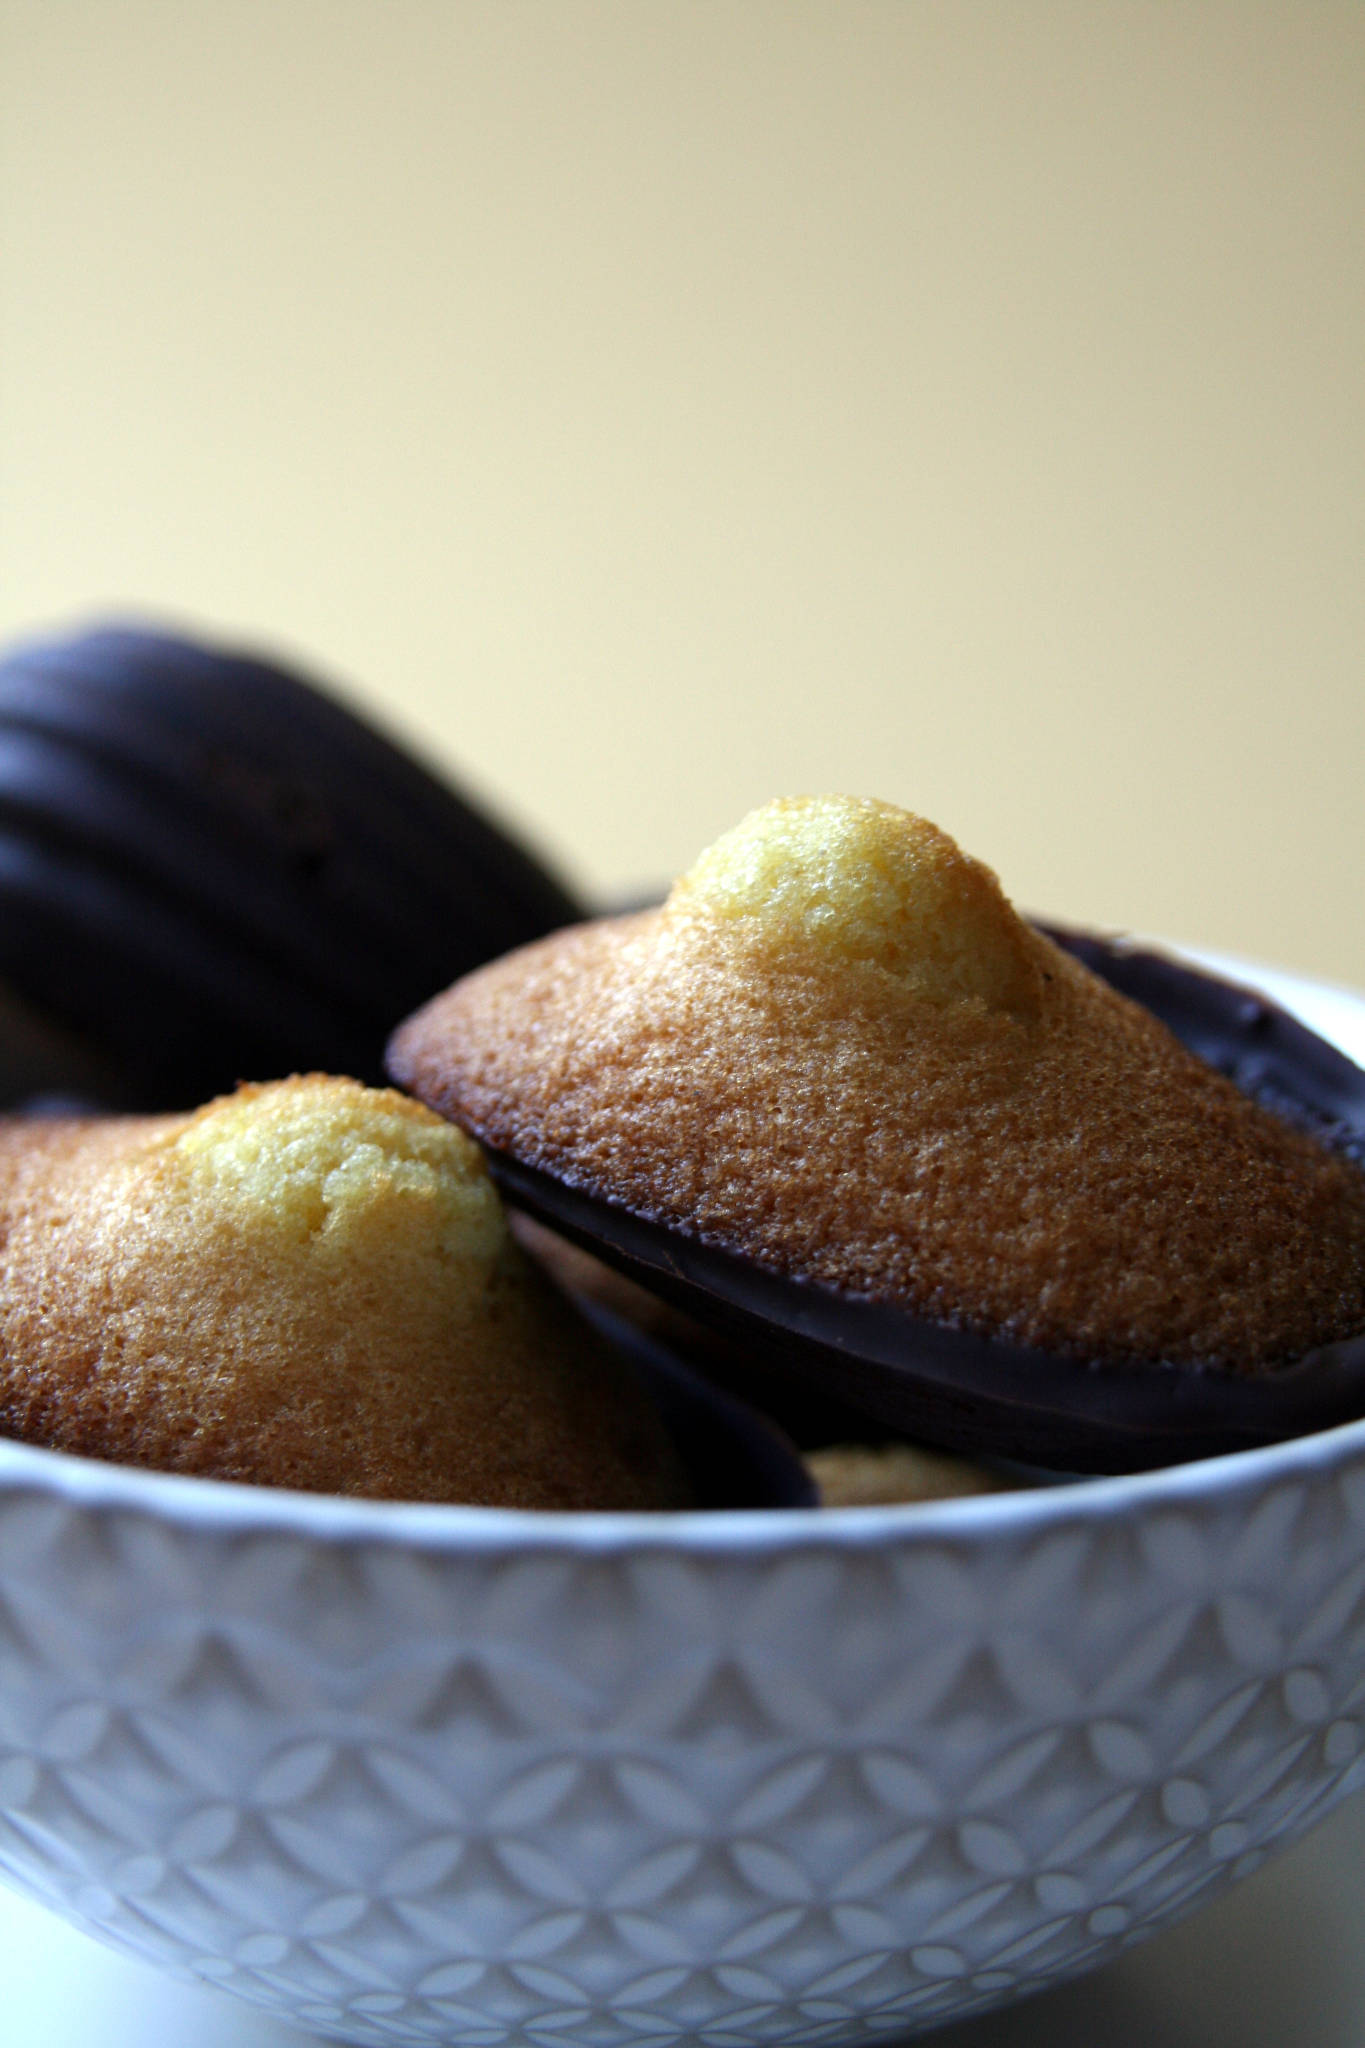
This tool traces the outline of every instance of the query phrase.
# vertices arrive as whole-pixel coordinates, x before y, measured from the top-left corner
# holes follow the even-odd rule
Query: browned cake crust
[[[162,1469],[335,1493],[546,1508],[677,1506],[686,1490],[661,1427],[635,1383],[516,1249],[475,1147],[415,1103],[350,1082],[308,1077],[240,1093],[191,1116],[0,1124],[0,1431],[41,1445]]]
[[[408,1022],[390,1050],[396,1078],[493,1147],[603,1199],[789,1274],[903,1306],[918,1314],[1072,1356],[1213,1364],[1249,1374],[1365,1328],[1365,1177],[1247,1100],[1158,1024],[1016,918],[990,876],[945,841],[929,849],[949,892],[968,890],[970,974],[956,955],[909,973],[877,937],[830,944],[819,919],[803,928],[751,908],[752,887],[679,885],[664,910],[576,927],[473,974]]]

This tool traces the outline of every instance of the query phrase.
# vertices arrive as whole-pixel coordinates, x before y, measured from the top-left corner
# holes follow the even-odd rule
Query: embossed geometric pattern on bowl
[[[1365,1657],[1365,1427],[1221,1466],[1238,1481],[1212,1487],[1200,1469],[923,1513],[745,1516],[597,1528],[490,1515],[339,1509],[216,1489],[218,1516],[197,1527],[193,1483],[157,1480],[155,1509],[133,1506],[134,1474],[61,1496],[71,1463],[10,1447],[0,1507],[0,1863],[22,1888],[135,1952],[356,2042],[854,2040],[908,2030],[1095,1962],[1249,1870],[1342,1795],[1361,1752]],[[55,1468],[48,1487],[19,1478],[24,1462]],[[295,1506],[323,1525],[303,1534],[286,1527]]]

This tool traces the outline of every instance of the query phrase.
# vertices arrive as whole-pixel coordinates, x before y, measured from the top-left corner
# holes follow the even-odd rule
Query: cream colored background
[[[839,787],[884,795],[936,816],[1035,909],[1177,935],[1363,983],[1365,524],[1365,5],[885,0],[3,0],[0,637],[110,609],[144,611],[299,654],[466,774],[597,892],[663,877],[752,804],[779,790]]]

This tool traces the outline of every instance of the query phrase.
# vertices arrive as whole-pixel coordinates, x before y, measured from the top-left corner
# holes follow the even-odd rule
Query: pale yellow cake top
[[[807,951],[835,970],[875,964],[927,1001],[945,1004],[975,996],[991,1007],[1031,1016],[1037,1011],[1039,970],[1031,935],[1006,899],[994,874],[928,821],[876,800],[825,796],[774,800],[715,841],[673,887],[666,912],[674,927],[693,919],[711,920],[778,959]]]

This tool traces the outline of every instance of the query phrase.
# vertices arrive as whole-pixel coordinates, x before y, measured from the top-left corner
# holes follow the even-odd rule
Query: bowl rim
[[[635,1552],[741,1560],[809,1549],[933,1548],[948,1540],[973,1547],[1087,1523],[1109,1522],[1167,1508],[1218,1512],[1273,1485],[1327,1478],[1365,1461],[1364,1417],[1325,1430],[1250,1449],[1136,1472],[1037,1483],[1010,1491],[884,1506],[633,1511],[548,1511],[333,1496],[118,1465],[0,1437],[0,1516],[14,1497],[44,1497],[96,1513],[133,1513],[195,1536],[295,1538],[336,1547],[399,1547],[433,1554],[493,1557],[530,1550],[594,1556]],[[1288,1008],[1326,1006],[1327,1017],[1306,1020],[1335,1044],[1334,1022],[1347,1017],[1365,1047],[1365,991],[1222,954],[1143,936],[1139,941],[1257,988]]]
[[[139,1516],[173,1528],[186,1537],[291,1538],[335,1548],[399,1548],[434,1554],[490,1557],[535,1551],[587,1556],[625,1553],[746,1559],[814,1549],[935,1548],[947,1541],[973,1547],[1064,1530],[1070,1525],[1132,1520],[1166,1509],[1218,1513],[1275,1485],[1329,1478],[1365,1460],[1364,1418],[1306,1436],[1175,1466],[926,1502],[878,1506],[657,1511],[557,1511],[390,1501],[326,1495],[127,1467],[20,1443],[0,1442],[0,1518],[9,1499],[35,1496],[89,1513]]]

